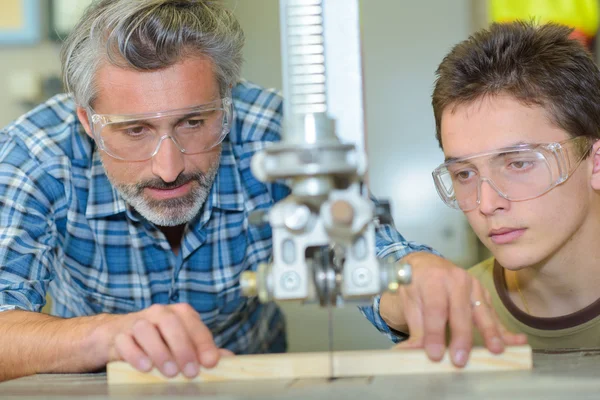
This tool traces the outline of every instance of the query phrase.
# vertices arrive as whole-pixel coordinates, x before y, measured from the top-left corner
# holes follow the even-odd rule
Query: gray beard
[[[197,216],[208,196],[219,168],[219,159],[210,168],[207,173],[197,172],[187,174],[181,173],[174,182],[166,183],[159,178],[144,181],[134,184],[116,184],[112,178],[108,176],[111,182],[123,199],[143,217],[157,226],[176,226],[188,223]],[[171,189],[193,181],[197,182],[187,195],[177,198],[161,200],[149,199],[144,196],[144,189],[149,187],[160,189]]]

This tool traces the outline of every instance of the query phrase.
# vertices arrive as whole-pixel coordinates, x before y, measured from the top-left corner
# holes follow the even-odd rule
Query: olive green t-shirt
[[[501,321],[508,330],[515,333],[523,333],[527,335],[529,344],[533,349],[561,349],[584,348],[600,348],[600,299],[585,308],[574,313],[554,318],[541,318],[528,315],[516,306],[509,297],[504,276],[504,269],[494,261],[493,257],[467,270],[491,293],[493,305]],[[482,338],[476,333],[475,338],[476,344],[482,345]]]

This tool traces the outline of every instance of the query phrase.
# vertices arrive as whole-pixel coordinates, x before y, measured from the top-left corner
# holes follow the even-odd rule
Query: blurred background
[[[431,171],[444,160],[435,138],[435,127],[430,102],[435,69],[452,46],[493,21],[505,21],[519,18],[557,21],[577,28],[574,35],[598,55],[596,37],[599,0],[360,0],[361,22],[370,189],[377,197],[390,200],[397,229],[409,240],[428,244],[459,265],[468,268],[488,256],[480,244],[461,213],[447,208],[438,197],[431,178]],[[1,0],[0,8],[0,126],[4,126],[35,105],[62,90],[59,55],[60,42],[91,0]],[[224,0],[238,17],[247,37],[243,77],[264,86],[281,89],[281,56],[279,40],[279,0]],[[290,351],[318,351],[327,349],[327,311],[310,305],[283,304],[289,326]],[[352,305],[334,311],[334,344],[338,350],[387,348],[392,344],[368,323]]]

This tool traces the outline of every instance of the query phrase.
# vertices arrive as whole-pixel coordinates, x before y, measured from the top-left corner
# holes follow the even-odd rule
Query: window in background
[[[49,14],[50,18],[50,39],[62,41],[66,37],[82,15],[85,10],[92,0],[50,0]]]
[[[0,7],[0,45],[29,45],[37,43],[40,39],[40,9],[38,0],[2,0]]]

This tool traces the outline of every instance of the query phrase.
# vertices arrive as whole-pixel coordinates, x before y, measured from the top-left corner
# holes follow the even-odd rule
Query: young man
[[[280,352],[286,349],[284,320],[277,306],[241,297],[239,274],[269,260],[272,246],[270,228],[250,226],[247,216],[255,209],[266,210],[289,193],[284,185],[259,183],[249,171],[252,155],[280,137],[282,102],[280,95],[239,80],[244,35],[232,14],[217,1],[169,0],[104,0],[93,3],[64,44],[62,55],[64,78],[69,94],[55,96],[2,130],[0,141],[0,380],[38,372],[78,372],[99,370],[112,360],[125,360],[143,372],[155,367],[168,377],[181,372],[193,378],[201,366],[215,366],[220,356],[219,348],[236,353]],[[471,346],[471,300],[484,298],[480,285],[459,268],[432,253],[428,247],[408,243],[391,227],[383,224],[377,236],[378,255],[408,262],[413,266],[413,284],[403,290],[410,298],[379,297],[362,312],[381,330],[393,336],[390,326],[381,316],[393,308],[396,314],[391,326],[421,339],[432,360],[442,358],[446,321],[457,327],[452,336],[452,360],[463,366]],[[493,324],[477,325],[489,341],[490,351],[501,352],[505,341],[512,342]],[[481,321],[493,320],[491,305],[486,303],[474,311]],[[40,314],[48,289],[54,301],[52,316]],[[459,297],[437,289],[442,285],[459,287],[464,290]],[[404,309],[424,316],[412,324],[404,317]]]
[[[503,324],[511,331],[525,333],[532,348],[579,348],[600,346],[600,167],[600,73],[594,61],[581,44],[570,37],[571,29],[557,24],[536,25],[532,23],[517,22],[505,24],[496,24],[459,44],[446,56],[439,67],[432,101],[436,123],[438,139],[447,161],[432,173],[438,192],[445,203],[463,211],[476,234],[494,257],[469,270],[491,292],[491,301]]]

